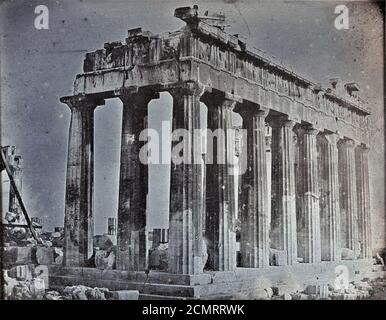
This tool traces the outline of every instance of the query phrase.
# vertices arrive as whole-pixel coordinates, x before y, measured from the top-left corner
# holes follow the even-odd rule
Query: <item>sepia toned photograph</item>
[[[0,4],[0,139],[1,148],[0,299],[7,300],[153,300],[141,303],[141,315],[203,315],[222,314],[245,315],[242,300],[386,300],[385,130],[384,125],[384,3],[374,1],[212,0],[189,2],[177,0],[2,0]],[[180,310],[154,300],[222,300]]]

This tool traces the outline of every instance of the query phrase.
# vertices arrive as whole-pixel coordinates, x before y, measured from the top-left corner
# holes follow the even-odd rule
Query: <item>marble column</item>
[[[243,174],[240,189],[239,202],[241,226],[240,250],[242,267],[260,268],[269,266],[269,255],[270,241],[269,237],[270,225],[270,213],[267,208],[267,169],[266,158],[265,135],[265,119],[269,111],[260,107],[248,103],[236,104],[235,112],[239,113],[243,120],[243,128],[247,133],[247,171]]]
[[[327,261],[337,261],[341,260],[341,228],[339,200],[339,181],[338,177],[339,173],[338,168],[338,152],[337,143],[339,139],[337,134],[329,133],[324,133],[322,139],[323,148],[320,149],[319,154],[320,158],[321,178],[324,182],[323,189],[321,192],[323,195],[323,206],[321,206],[321,222],[322,256],[322,260]]]
[[[296,208],[295,177],[295,156],[294,135],[293,128],[296,122],[286,119],[278,119],[273,118],[271,122],[272,130],[272,206],[271,238],[272,247],[286,252],[286,261],[289,265],[297,263],[297,241]]]
[[[118,247],[116,263],[117,269],[135,271],[146,269],[147,265],[146,256],[147,256],[146,237],[146,200],[148,192],[148,164],[140,162],[140,151],[146,142],[139,139],[140,133],[147,128],[148,103],[154,98],[158,98],[152,92],[138,91],[140,92],[129,94],[121,93],[120,98],[123,104],[120,169],[118,211],[118,224],[117,243]]]
[[[372,258],[372,247],[371,228],[370,209],[369,186],[369,175],[368,160],[369,148],[363,145],[356,148],[356,167],[357,185],[358,207],[358,218],[359,238],[361,253],[361,258]]]
[[[303,257],[303,262],[310,263],[316,263],[321,261],[321,246],[320,223],[319,196],[318,171],[317,150],[316,138],[318,131],[312,128],[300,128],[297,130],[299,142],[299,162],[301,178],[301,182],[298,187],[301,201],[300,215],[298,220],[299,252],[301,257]]]
[[[208,146],[207,150],[206,181],[206,218],[205,237],[208,244],[208,269],[219,271],[225,271],[234,270],[236,266],[236,235],[234,225],[235,216],[234,177],[232,165],[233,161],[235,144],[235,137],[231,131],[232,127],[231,123],[232,111],[235,102],[227,99],[221,93],[217,96],[211,94],[204,100],[208,109],[208,129],[211,134],[208,134],[207,141]]]
[[[173,132],[170,192],[169,236],[168,259],[168,269],[169,273],[186,274],[198,274],[203,272],[204,263],[203,242],[202,220],[203,198],[202,159],[201,136],[195,135],[194,129],[200,129],[200,97],[203,90],[194,84],[190,84],[170,90],[173,100]]]
[[[352,140],[344,139],[339,142],[338,147],[339,168],[340,200],[341,218],[342,240],[342,247],[353,250],[355,257],[358,257],[360,248],[359,249],[358,228],[358,211],[356,179],[355,160],[355,149],[356,143]]]
[[[64,253],[63,266],[87,266],[90,258],[93,254],[93,235],[94,231],[93,204],[93,149],[94,111],[97,106],[105,103],[102,101],[96,101],[90,98],[83,96],[64,97],[60,100],[71,108],[71,119],[69,133],[66,185],[65,213],[64,224]]]
[[[271,146],[272,142],[272,130],[271,125],[270,127],[266,121],[266,134],[265,138],[266,152],[267,175],[267,212],[271,212],[272,186],[272,150]],[[272,215],[271,213],[270,218],[272,219]],[[270,221],[270,226],[272,221],[271,219]],[[272,238],[271,241],[272,243]]]

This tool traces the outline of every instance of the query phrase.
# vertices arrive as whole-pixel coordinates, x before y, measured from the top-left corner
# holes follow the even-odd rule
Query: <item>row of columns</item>
[[[191,137],[183,140],[186,159],[192,159],[197,155],[201,155],[201,140],[193,138],[194,129],[200,129],[200,100],[208,107],[208,130],[223,129],[226,134],[220,139],[215,139],[212,148],[215,161],[218,142],[225,146],[224,155],[228,160],[227,152],[233,147],[233,136],[228,136],[232,111],[240,114],[247,134],[247,170],[241,177],[239,200],[239,214],[241,222],[241,262],[243,267],[257,268],[268,267],[270,247],[285,252],[287,264],[295,264],[301,256],[304,262],[313,263],[323,260],[339,260],[342,246],[357,251],[360,247],[364,258],[371,257],[368,169],[368,149],[361,147],[354,148],[353,140],[340,140],[336,134],[320,132],[314,127],[297,124],[286,116],[272,116],[267,109],[246,102],[242,103],[223,93],[210,94],[193,83],[169,90],[173,98],[173,131],[185,128]],[[169,272],[183,274],[199,274],[204,268],[203,251],[205,247],[204,238],[208,244],[208,261],[205,267],[215,270],[233,270],[236,266],[235,198],[234,193],[235,183],[234,176],[230,174],[231,164],[227,162],[208,164],[204,172],[199,163],[177,163],[171,159],[169,233]],[[158,96],[150,91],[140,91],[135,93],[122,94],[123,110],[121,157],[119,194],[117,268],[125,270],[144,270],[146,266],[146,202],[148,179],[147,166],[141,163],[139,152],[144,143],[139,140],[139,133],[147,127],[147,104]],[[92,254],[93,218],[92,214],[93,162],[93,113],[96,106],[104,103],[84,97],[72,97],[62,101],[69,105],[72,112],[71,119],[68,160],[65,219],[65,265],[85,265]],[[265,128],[267,123],[272,127],[272,170],[271,201],[268,197],[266,143]],[[181,141],[173,140],[172,147]]]

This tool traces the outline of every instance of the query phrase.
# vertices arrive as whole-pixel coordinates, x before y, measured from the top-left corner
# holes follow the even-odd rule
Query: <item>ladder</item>
[[[0,222],[1,223],[3,227],[22,227],[27,228],[30,230],[33,237],[39,244],[42,244],[42,241],[39,236],[35,229],[35,228],[28,214],[23,201],[21,197],[21,195],[17,187],[11,170],[8,164],[5,156],[3,152],[3,148],[1,146],[0,148],[0,153],[1,157],[0,162],[0,172],[4,170],[5,169],[8,175],[10,181],[11,187],[12,187],[14,191],[22,212],[26,221],[27,225],[23,225],[17,224],[18,225],[10,224],[4,224]]]

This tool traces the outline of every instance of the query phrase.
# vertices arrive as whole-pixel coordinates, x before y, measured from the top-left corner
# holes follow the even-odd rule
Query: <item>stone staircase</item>
[[[386,272],[381,265],[375,265],[373,260],[357,260],[356,261],[324,262],[317,264],[300,264],[293,266],[271,267],[263,269],[238,268],[235,272],[210,272],[198,275],[179,275],[153,271],[147,274],[143,272],[132,272],[116,270],[101,270],[90,268],[72,268],[56,266],[50,266],[49,271],[50,290],[60,290],[67,286],[80,285],[91,287],[107,288],[112,291],[121,290],[139,290],[141,300],[162,300],[207,299],[215,297],[217,299],[230,299],[233,294],[254,292],[256,288],[256,280],[262,277],[268,279],[274,286],[282,282],[283,276],[287,274],[293,275],[305,284],[312,284],[316,282],[333,283],[335,276],[335,267],[342,264],[346,265],[350,273],[350,281],[371,280],[386,277]]]

